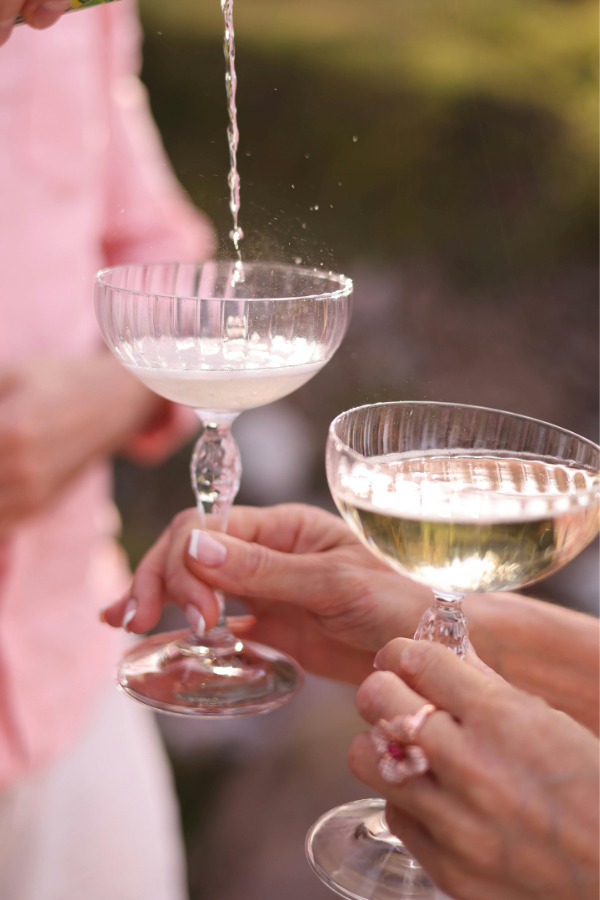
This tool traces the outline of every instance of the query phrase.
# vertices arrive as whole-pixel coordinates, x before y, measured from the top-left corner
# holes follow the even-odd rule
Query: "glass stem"
[[[239,489],[241,474],[241,459],[238,446],[231,432],[231,425],[237,414],[198,413],[203,428],[194,448],[190,466],[192,486],[195,494],[202,528],[226,533],[229,512]],[[220,607],[219,619],[213,629],[202,637],[190,635],[191,639],[205,646],[225,647],[234,641],[226,622],[224,594],[215,590]]]
[[[470,645],[469,641],[467,621],[462,611],[461,604],[464,595],[444,593],[436,591],[433,605],[426,612],[421,619],[414,637],[417,640],[427,640],[442,643],[463,659]]]

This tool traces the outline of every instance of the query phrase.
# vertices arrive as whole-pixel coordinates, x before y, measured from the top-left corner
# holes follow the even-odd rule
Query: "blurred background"
[[[325,371],[285,401],[242,415],[235,426],[245,468],[238,502],[263,505],[294,500],[331,507],[322,458],[328,423],[340,410],[385,399],[431,399],[489,405],[545,419],[598,440],[597,169],[597,3],[593,0],[307,0],[235,0],[243,251],[247,257],[295,261],[342,271],[355,279],[355,315],[343,346]],[[360,722],[353,710],[353,691],[312,677],[302,695],[289,706],[260,720],[196,723],[163,717],[161,723],[174,765],[188,847],[191,900],[325,900],[333,895],[310,873],[303,854],[304,833],[315,818],[333,805],[365,795],[345,770],[345,751]],[[222,15],[218,0],[140,0],[145,36],[143,77],[163,139],[178,176],[195,203],[210,215],[221,236],[221,255],[230,256]],[[123,541],[134,565],[177,510],[191,505],[188,446],[160,469],[144,470],[122,461],[116,464],[117,498],[123,519]],[[598,615],[598,547],[530,593]],[[175,625],[177,615],[170,610],[161,627]]]

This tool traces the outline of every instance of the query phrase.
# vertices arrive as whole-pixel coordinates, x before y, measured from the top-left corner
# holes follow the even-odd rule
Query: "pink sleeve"
[[[104,244],[107,265],[124,262],[179,261],[210,259],[216,248],[215,234],[209,220],[189,202],[173,173],[151,114],[145,89],[139,79],[141,33],[133,0],[124,0],[103,9],[107,46],[107,69],[109,93],[108,204]]]
[[[208,219],[188,201],[172,170],[151,114],[145,88],[139,80],[141,33],[133,0],[124,0],[104,9],[107,45],[110,133],[108,152],[108,200],[104,247],[107,265],[135,262],[204,260],[211,257],[216,248],[215,233]],[[165,459],[198,430],[200,421],[192,410],[164,401],[153,421],[124,448],[125,454],[139,462],[153,464]]]

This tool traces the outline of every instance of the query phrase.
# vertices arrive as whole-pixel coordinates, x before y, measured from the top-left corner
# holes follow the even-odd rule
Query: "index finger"
[[[429,642],[397,638],[386,645],[375,657],[376,668],[393,672],[415,691],[459,720],[463,719],[475,704],[479,706],[490,693],[495,693],[504,682],[493,672],[487,672],[465,662],[443,645]]]
[[[227,530],[228,534],[246,542],[253,542],[284,553],[302,553],[322,551],[338,544],[355,540],[348,527],[339,516],[306,504],[289,503],[264,508],[234,506],[230,513]]]

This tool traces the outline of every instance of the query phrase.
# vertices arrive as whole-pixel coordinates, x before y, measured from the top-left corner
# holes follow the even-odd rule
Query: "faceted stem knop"
[[[427,640],[443,644],[457,654],[460,658],[464,658],[469,646],[468,628],[466,619],[461,608],[461,598],[449,600],[436,596],[434,603],[424,614],[421,619],[414,637],[415,640]]]

